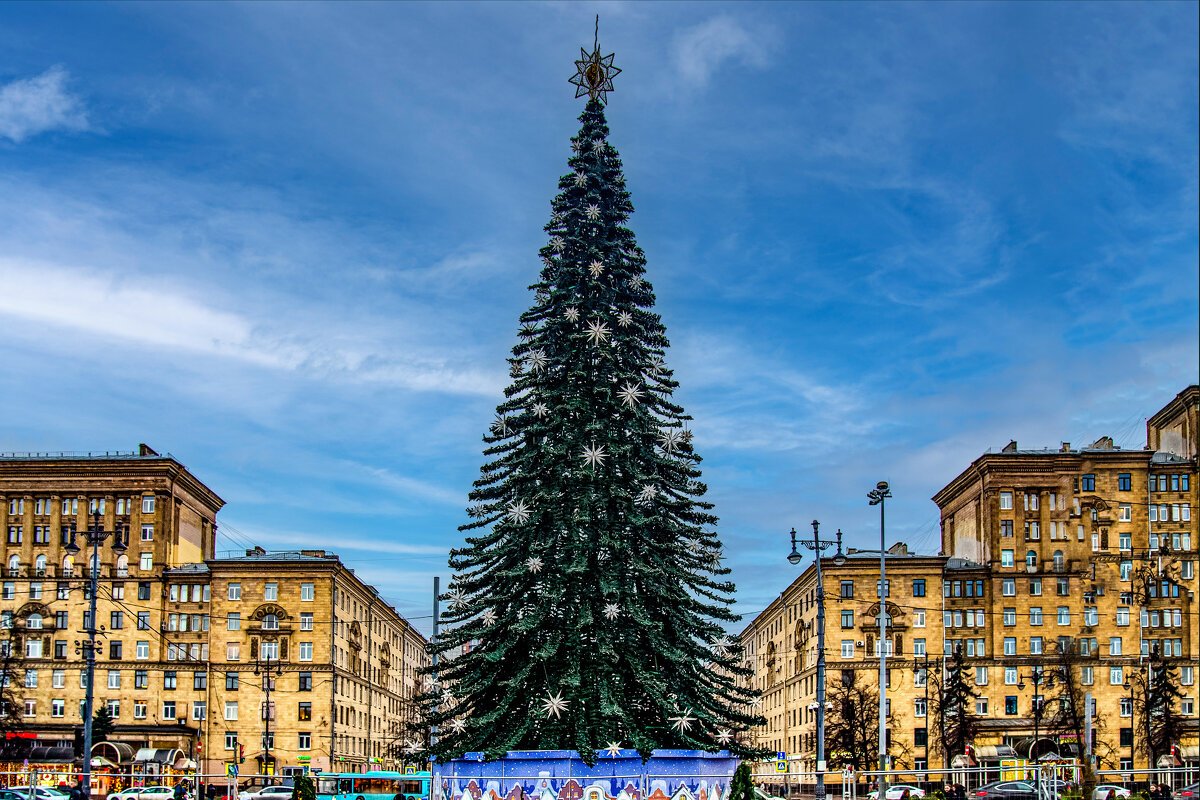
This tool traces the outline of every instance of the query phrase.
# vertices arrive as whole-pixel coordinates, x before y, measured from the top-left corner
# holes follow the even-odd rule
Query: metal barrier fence
[[[91,781],[90,796],[97,800],[121,795],[120,800],[172,800],[173,796],[156,793],[154,797],[138,798],[132,795],[133,790],[160,787],[174,788],[180,781],[186,781],[186,800],[235,800],[245,792],[268,785],[290,784],[293,776],[250,774],[240,774],[235,778],[223,773],[215,774],[163,775],[113,772],[94,770],[90,773]],[[0,772],[0,788],[29,796],[24,800],[61,800],[57,792],[67,791],[84,777],[77,769],[38,766],[16,771]]]

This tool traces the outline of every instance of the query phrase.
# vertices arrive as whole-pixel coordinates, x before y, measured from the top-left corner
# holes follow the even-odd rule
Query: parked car
[[[1115,798],[1130,798],[1131,794],[1130,790],[1122,786],[1113,784],[1101,784],[1096,786],[1093,792],[1093,800],[1107,800],[1110,792],[1114,792]]]
[[[37,786],[33,788],[33,793],[36,800],[61,800],[69,794],[53,787]],[[7,791],[18,793],[23,800],[27,800],[30,796],[30,787],[26,786],[11,786]]]
[[[987,800],[1036,800],[1037,793],[1033,783],[1024,781],[1002,781],[986,784],[969,793],[969,797]]]
[[[168,786],[153,786],[151,787],[130,787],[120,792],[108,795],[108,800],[172,800],[175,788]]]
[[[292,786],[278,785],[267,785],[255,791],[239,793],[240,800],[290,800],[293,790]]]
[[[781,800],[780,798],[770,795],[762,789],[756,786],[754,789],[754,793],[757,800]],[[0,800],[4,800],[1,797]]]
[[[1200,783],[1196,783],[1185,787],[1174,793],[1175,798],[1195,798],[1200,796]]]
[[[903,800],[907,791],[907,797],[914,798],[923,798],[925,795],[925,791],[917,786],[906,784],[896,784],[894,785],[889,785],[886,792],[886,800]],[[868,796],[869,800],[877,800],[878,796],[878,789],[869,792]]]

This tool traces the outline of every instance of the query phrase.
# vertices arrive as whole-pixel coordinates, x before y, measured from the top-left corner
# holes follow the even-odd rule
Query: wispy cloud
[[[54,66],[38,76],[14,80],[0,87],[0,135],[17,144],[30,137],[52,130],[82,131],[89,128],[88,117],[82,100],[68,91],[67,84],[70,75],[60,66]]]
[[[732,16],[720,15],[681,31],[676,37],[674,43],[675,66],[686,85],[701,86],[706,84],[715,71],[728,62],[734,62],[756,67],[764,67],[767,62],[767,51],[761,37],[752,33]]]

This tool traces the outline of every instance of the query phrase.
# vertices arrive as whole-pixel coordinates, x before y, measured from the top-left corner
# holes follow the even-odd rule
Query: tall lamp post
[[[273,707],[270,699],[271,693],[274,689],[274,676],[281,675],[281,663],[276,659],[271,658],[263,659],[257,655],[254,674],[263,676],[263,690],[265,694],[265,701],[261,716],[264,724],[263,745],[264,753],[261,771],[270,775],[276,774],[273,758],[271,755],[272,743],[270,724],[273,713]]]
[[[1032,708],[1034,719],[1034,738],[1030,748],[1030,760],[1034,761],[1035,777],[1035,787],[1038,797],[1041,797],[1040,786],[1040,767],[1037,762],[1036,755],[1036,748],[1040,735],[1040,721],[1044,711],[1044,703],[1039,702],[1040,692],[1040,687],[1044,685],[1048,688],[1053,685],[1053,675],[1048,675],[1038,666],[1031,670],[1031,674],[1027,676],[1021,674],[1017,689],[1022,690],[1026,687],[1024,682],[1027,677],[1034,687],[1034,697],[1032,703]]]
[[[817,665],[816,688],[817,695],[816,722],[816,769],[817,773],[816,796],[817,800],[823,800],[826,794],[824,777],[825,763],[825,621],[824,591],[821,568],[822,552],[827,548],[836,544],[835,564],[840,565],[845,562],[841,544],[842,534],[838,530],[836,542],[819,539],[819,522],[815,520],[812,522],[813,536],[811,542],[800,540],[799,544],[815,552],[817,594]],[[798,542],[795,528],[790,531],[792,548],[787,560],[793,565],[798,565],[803,558],[797,549]]]
[[[880,481],[874,490],[868,491],[869,505],[880,505],[880,566],[878,627],[879,631],[878,637],[880,649],[879,680],[878,759],[880,773],[878,798],[885,800],[887,787],[886,706],[886,654],[889,622],[886,606],[887,589],[886,576],[885,515],[885,499],[892,496],[887,481]]]
[[[88,637],[86,642],[76,641],[76,649],[86,655],[86,678],[84,713],[84,746],[82,778],[88,797],[91,792],[90,774],[93,731],[94,678],[98,628],[96,624],[99,565],[99,545],[110,537],[116,536],[111,549],[118,555],[126,551],[125,537],[127,527],[110,531],[103,531],[101,515],[98,509],[92,515],[92,523],[85,535],[92,552],[87,569],[90,581],[89,614],[83,631]],[[71,541],[63,548],[72,558],[81,551],[73,534]]]

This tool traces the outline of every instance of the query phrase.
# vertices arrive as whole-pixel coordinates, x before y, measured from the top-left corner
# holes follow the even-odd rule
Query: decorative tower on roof
[[[646,260],[626,222],[633,209],[604,115],[604,104],[618,70],[597,45],[582,51],[572,83],[589,98],[552,209],[532,307],[521,316],[518,340],[509,359],[512,379],[485,441],[486,462],[470,496],[465,546],[452,552],[447,628],[432,646],[445,659],[425,695],[428,722],[439,730],[432,752],[439,760],[477,751],[492,759],[517,749],[574,749],[591,764],[601,752],[633,747],[646,756],[658,747],[709,750],[736,748],[735,733],[758,722],[756,694],[739,686],[741,652],[721,627],[738,619],[729,609],[733,592],[694,446],[688,415],[671,399],[677,384],[665,359],[668,343],[646,272]]]

